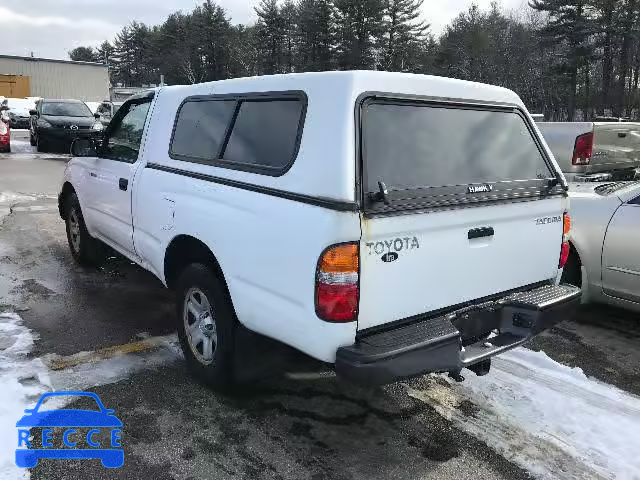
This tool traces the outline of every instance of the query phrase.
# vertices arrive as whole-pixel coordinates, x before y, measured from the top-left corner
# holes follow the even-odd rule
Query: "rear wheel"
[[[76,262],[85,266],[91,266],[99,263],[101,246],[97,240],[90,236],[87,230],[83,217],[78,199],[74,192],[67,197],[65,204],[66,231],[69,246],[73,257]]]
[[[176,283],[178,332],[180,343],[189,368],[197,377],[215,388],[223,389],[232,385],[234,380],[233,355],[237,320],[223,281],[207,265],[200,263],[193,263],[184,268]]]

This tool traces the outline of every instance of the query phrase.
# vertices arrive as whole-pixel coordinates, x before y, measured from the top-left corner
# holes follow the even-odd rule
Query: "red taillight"
[[[315,296],[316,314],[323,320],[333,322],[346,322],[355,321],[357,317],[359,294],[359,248],[357,243],[346,243],[332,246],[325,250],[319,259],[316,274]]]
[[[560,259],[559,264],[559,268],[564,268],[568,260],[570,251],[570,244],[567,242],[563,242],[561,248]]]
[[[588,132],[577,137],[574,145],[574,149],[572,159],[572,165],[588,165],[590,162],[592,154],[593,142],[593,132]]]
[[[571,228],[571,219],[569,214],[565,212],[563,216],[563,236],[560,255],[559,265],[558,269],[564,268],[568,260],[570,252],[570,248],[569,239]]]

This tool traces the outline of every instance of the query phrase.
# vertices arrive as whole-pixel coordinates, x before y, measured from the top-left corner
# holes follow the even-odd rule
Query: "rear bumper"
[[[547,285],[527,291],[515,293],[498,300],[470,306],[444,316],[427,319],[359,339],[354,345],[339,348],[336,355],[336,371],[339,376],[359,384],[372,385],[387,384],[401,379],[434,372],[457,372],[524,343],[532,337],[569,317],[579,304],[581,293],[579,288],[569,285]],[[490,331],[499,332],[494,337],[473,342]]]

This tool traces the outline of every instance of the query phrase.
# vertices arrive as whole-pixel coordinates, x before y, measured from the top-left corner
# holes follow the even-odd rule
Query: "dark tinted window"
[[[241,104],[227,145],[223,157],[223,161],[245,164],[277,170],[281,170],[285,168],[292,162],[296,147],[298,134],[303,108],[303,103],[297,99],[289,100],[244,100]]]
[[[216,158],[224,138],[225,132],[233,114],[236,102],[234,101],[211,100],[213,101],[187,101],[180,110],[170,151],[174,155],[198,159],[212,160]]]
[[[377,181],[382,180],[390,189],[409,189],[425,186],[463,185],[511,180],[522,180],[548,178],[552,176],[522,116],[510,111],[491,111],[410,104],[373,103],[365,107],[363,129],[364,153],[366,165],[367,191],[378,191]]]

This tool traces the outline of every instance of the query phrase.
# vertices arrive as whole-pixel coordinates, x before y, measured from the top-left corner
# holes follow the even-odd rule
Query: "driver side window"
[[[150,105],[149,101],[142,103],[135,103],[129,104],[125,114],[119,117],[113,127],[108,130],[106,138],[104,139],[101,157],[131,163],[133,163],[137,161],[146,119]]]
[[[640,205],[640,196],[639,196],[628,202],[631,204],[636,205]]]

